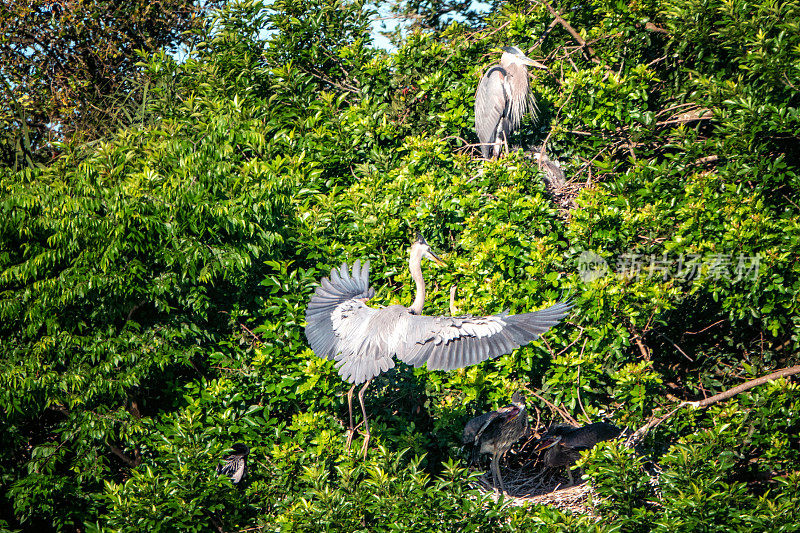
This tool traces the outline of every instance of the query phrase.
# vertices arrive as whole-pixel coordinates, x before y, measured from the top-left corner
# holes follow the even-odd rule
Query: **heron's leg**
[[[369,385],[371,383],[371,379],[369,379],[360,390],[358,394],[363,416],[363,420],[365,428],[364,438],[364,442],[362,446],[362,452],[365,459],[370,439],[370,433],[367,416],[364,404],[363,396],[366,389]]]
[[[346,449],[349,450],[351,445],[352,440],[354,435],[354,431],[352,409],[352,398],[353,394],[356,384],[353,384],[349,390],[347,394],[348,403],[349,419],[349,427],[347,433]]]
[[[495,491],[496,494],[499,490],[502,491],[502,479],[500,475],[498,464],[499,458],[499,454],[495,453],[492,457],[491,466],[490,468],[492,473],[492,480]]]
[[[501,493],[503,493],[507,494],[502,477],[499,465],[499,457],[498,455],[497,475],[501,490]]]
[[[504,137],[502,132],[499,132],[492,149],[494,159],[500,158],[502,154],[504,141]]]
[[[572,470],[573,469],[569,466],[571,465],[567,465],[567,472],[569,481],[569,485],[572,486],[575,484],[574,481]]]

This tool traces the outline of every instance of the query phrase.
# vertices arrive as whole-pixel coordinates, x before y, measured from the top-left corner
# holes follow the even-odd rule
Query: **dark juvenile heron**
[[[558,161],[553,161],[549,159],[546,152],[543,150],[541,151],[534,151],[533,156],[536,161],[545,174],[545,180],[551,189],[557,190],[562,188],[566,183],[565,175]]]
[[[533,451],[546,450],[543,459],[546,466],[551,467],[567,466],[567,471],[570,485],[574,484],[571,467],[580,457],[580,452],[592,448],[599,442],[616,438],[622,433],[621,429],[611,424],[603,422],[598,422],[581,427],[577,427],[567,424],[551,426]]]
[[[365,438],[362,450],[365,455],[370,436],[363,396],[365,390],[375,376],[394,367],[394,357],[417,368],[425,364],[432,370],[451,370],[468,366],[508,353],[532,341],[559,322],[571,308],[571,303],[562,301],[542,310],[516,315],[500,314],[480,317],[466,316],[422,316],[426,292],[421,266],[423,257],[444,264],[420,234],[410,248],[409,269],[416,286],[416,296],[411,306],[395,305],[379,308],[370,307],[366,303],[375,293],[369,285],[369,262],[362,264],[357,259],[349,272],[346,263],[332,270],[329,278],[323,278],[307,308],[305,335],[316,356],[335,361],[340,377],[353,384],[348,393],[349,425],[347,447],[353,438],[352,397],[356,385],[364,383],[358,394],[364,420]]]
[[[475,122],[476,132],[480,142],[483,158],[498,157],[504,144],[507,146],[508,138],[512,132],[517,130],[526,111],[536,112],[536,105],[530,93],[527,66],[545,69],[544,65],[529,58],[516,46],[504,47],[500,62],[489,67],[479,83],[475,100]]]
[[[247,456],[249,453],[249,449],[244,443],[236,443],[231,448],[234,453],[224,458],[225,463],[217,466],[216,473],[228,476],[233,484],[238,484],[246,474],[247,470]]]
[[[471,461],[475,462],[481,454],[492,454],[491,467],[493,486],[497,489],[499,485],[501,491],[506,492],[499,469],[499,459],[511,446],[528,432],[528,418],[523,395],[518,391],[513,394],[511,404],[494,411],[480,415],[472,419],[466,424],[463,435],[463,444],[472,446]]]

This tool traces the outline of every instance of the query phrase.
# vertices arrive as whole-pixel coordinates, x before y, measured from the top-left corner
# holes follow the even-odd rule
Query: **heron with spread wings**
[[[535,101],[530,93],[527,66],[546,69],[544,65],[529,58],[516,46],[503,47],[500,62],[489,67],[479,82],[475,100],[475,122],[476,132],[479,139],[482,155],[486,159],[499,157],[503,146],[507,146],[509,136],[518,129],[525,113],[529,110],[535,114],[537,108]]]
[[[352,397],[356,386],[364,383],[358,394],[365,428],[362,452],[366,454],[370,436],[363,394],[373,378],[395,366],[394,357],[417,368],[426,363],[429,370],[452,370],[472,365],[506,354],[533,341],[564,318],[571,307],[571,303],[562,301],[542,310],[510,316],[507,312],[488,316],[426,316],[422,314],[426,293],[421,265],[423,257],[444,264],[420,234],[410,249],[409,269],[416,286],[416,296],[411,306],[395,305],[378,308],[368,306],[366,302],[374,296],[374,289],[369,286],[369,261],[363,264],[357,259],[350,270],[346,263],[332,270],[330,276],[322,279],[307,308],[305,334],[311,348],[317,356],[335,361],[340,377],[353,385],[348,392],[349,425],[347,443],[348,449],[353,437]]]

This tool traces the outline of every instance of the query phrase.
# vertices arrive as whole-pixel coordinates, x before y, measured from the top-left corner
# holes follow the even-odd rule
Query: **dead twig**
[[[591,419],[585,410],[584,406],[582,402],[580,390],[581,390],[581,378],[580,374],[581,368],[579,365],[578,369],[577,382],[577,395],[578,403],[584,416],[585,416],[587,422],[591,424]],[[585,347],[585,342],[584,345]]]
[[[532,390],[530,393],[550,407],[553,412],[561,416],[564,420],[573,425],[577,426],[579,425],[575,419],[567,412],[563,409],[556,406],[546,399]]]
[[[700,330],[695,332],[692,332],[688,331],[684,333],[687,335],[696,335],[702,333],[711,328],[723,322],[725,322],[725,319],[722,319]]]
[[[574,39],[580,46],[587,59],[597,63],[599,61],[595,56],[595,52],[572,26],[562,18],[559,12],[557,11],[547,2],[542,1],[541,3],[545,6],[554,18]]]
[[[658,333],[659,336],[666,340],[675,347],[675,349],[685,357],[685,358],[691,362],[694,362],[694,359],[692,358],[685,352],[674,342],[670,339],[664,335],[660,333]]]
[[[643,343],[639,335],[638,334],[633,337],[634,344],[636,344],[640,351],[643,357],[646,361],[650,361],[650,355]]]

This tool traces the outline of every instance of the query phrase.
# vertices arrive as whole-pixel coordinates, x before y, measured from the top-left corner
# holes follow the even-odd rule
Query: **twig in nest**
[[[564,420],[573,425],[577,426],[578,424],[576,420],[572,417],[563,409],[556,406],[540,395],[533,391],[530,391],[534,396],[542,401],[547,405],[556,413],[560,415]]]

